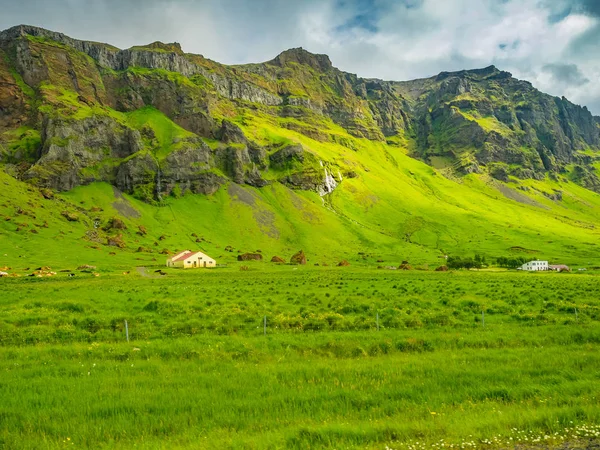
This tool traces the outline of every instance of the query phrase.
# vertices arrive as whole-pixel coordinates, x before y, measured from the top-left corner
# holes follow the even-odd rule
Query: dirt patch
[[[152,278],[156,279],[157,278],[161,278],[161,276],[157,275],[152,275],[148,273],[146,268],[144,267],[136,267],[136,269],[141,276],[147,278]]]
[[[279,231],[275,225],[275,217],[274,213],[265,209],[257,209],[253,212],[253,216],[262,231],[270,237],[275,239],[279,239],[280,235]]]
[[[238,185],[234,183],[230,183],[228,187],[228,194],[234,199],[242,203],[246,204],[250,206],[255,206],[256,202],[256,197],[250,192],[244,189]]]
[[[494,185],[505,197],[518,202],[526,205],[533,206],[544,209],[550,209],[549,207],[538,202],[532,199],[526,195],[519,192],[511,188],[500,183],[494,183]]]
[[[228,187],[228,193],[232,199],[252,207],[253,211],[253,216],[262,232],[274,239],[279,239],[280,233],[275,224],[275,214],[267,209],[261,207],[258,203],[258,197],[253,193],[244,189],[237,184],[231,183]]]
[[[119,212],[123,216],[127,218],[136,219],[140,218],[141,214],[135,209],[117,188],[113,186],[113,191],[116,201],[112,203],[113,208]]]
[[[537,250],[529,249],[522,247],[518,246],[514,246],[509,248],[509,251],[514,252],[519,252],[531,254],[539,253],[539,251]]]

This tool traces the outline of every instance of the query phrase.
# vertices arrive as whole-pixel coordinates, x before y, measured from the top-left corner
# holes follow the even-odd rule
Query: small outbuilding
[[[569,272],[572,270],[566,265],[550,265],[548,270],[552,270],[558,272]]]
[[[216,267],[216,261],[212,258],[202,252],[186,250],[187,251],[180,252],[167,259],[166,263],[167,267],[188,269],[189,268],[207,268]]]
[[[549,269],[549,265],[548,261],[544,261],[536,260],[535,261],[531,261],[524,264],[520,267],[520,270],[527,271],[548,271]]]

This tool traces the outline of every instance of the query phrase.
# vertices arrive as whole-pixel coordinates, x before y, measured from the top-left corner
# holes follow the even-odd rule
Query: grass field
[[[508,448],[520,443],[529,448],[533,442],[551,446],[596,441],[600,435],[598,386],[600,382],[600,286],[597,275],[499,272],[407,272],[370,269],[276,266],[256,262],[246,272],[234,267],[195,272],[167,271],[167,276],[145,277],[135,270],[128,274],[105,271],[98,277],[77,271],[73,278],[62,272],[55,277],[1,279],[0,318],[0,449],[46,448],[418,448]],[[128,321],[130,342],[125,341],[124,319]],[[155,276],[151,267],[145,275]]]

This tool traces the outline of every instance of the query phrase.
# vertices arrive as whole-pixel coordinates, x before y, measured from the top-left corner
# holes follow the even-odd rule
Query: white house
[[[170,258],[168,258],[166,263],[167,267],[175,267],[187,269],[188,268],[208,268],[216,266],[216,261],[207,255],[199,251],[193,252],[189,250],[186,250],[175,255]]]
[[[549,265],[548,261],[544,261],[534,260],[536,261],[531,261],[524,264],[520,267],[520,270],[529,271],[548,271],[549,269]]]

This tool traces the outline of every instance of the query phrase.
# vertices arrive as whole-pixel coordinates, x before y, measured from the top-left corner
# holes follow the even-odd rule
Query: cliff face
[[[22,178],[62,191],[101,179],[151,202],[176,189],[211,194],[229,180],[258,187],[277,181],[297,189],[310,189],[326,195],[345,177],[355,172],[341,160],[322,160],[302,144],[270,138],[269,129],[291,130],[321,145],[332,143],[353,151],[353,139],[366,139],[388,145],[404,146],[413,156],[458,174],[487,171],[497,178],[543,178],[548,173],[572,171],[574,180],[596,191],[600,185],[594,166],[600,146],[598,122],[587,109],[542,93],[494,67],[439,75],[433,78],[403,82],[364,79],[337,70],[326,55],[314,55],[302,49],[287,50],[268,63],[226,67],[197,55],[185,54],[178,44],[157,43],[121,50],[106,44],[76,40],[62,34],[29,26],[19,26],[0,32],[0,162],[13,164]]]

